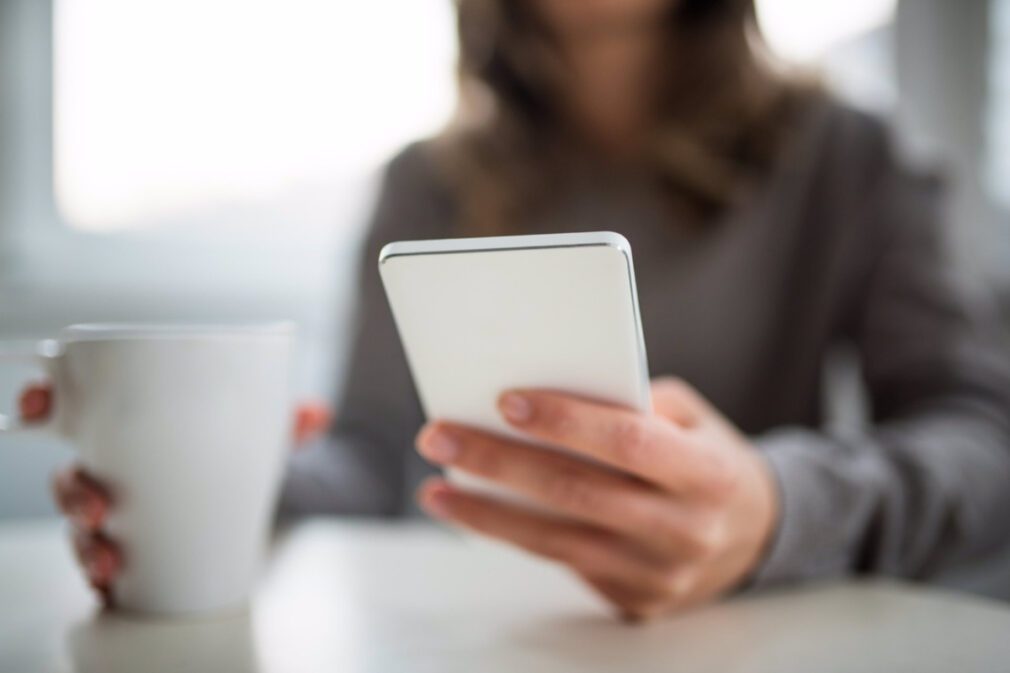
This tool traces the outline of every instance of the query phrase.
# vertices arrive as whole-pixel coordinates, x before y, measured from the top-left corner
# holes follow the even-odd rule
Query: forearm
[[[756,585],[859,573],[876,573],[925,579],[988,553],[1010,540],[1006,514],[1010,509],[1010,437],[1003,421],[984,414],[955,409],[930,411],[882,424],[862,438],[838,439],[804,429],[782,429],[757,440],[778,479],[781,497],[781,518],[775,538],[754,579]]]

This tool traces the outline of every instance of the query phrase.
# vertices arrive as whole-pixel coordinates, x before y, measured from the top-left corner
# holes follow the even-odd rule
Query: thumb
[[[651,391],[654,413],[685,427],[692,427],[698,425],[708,417],[716,413],[707,401],[691,386],[681,379],[673,377],[663,377],[652,380]]]

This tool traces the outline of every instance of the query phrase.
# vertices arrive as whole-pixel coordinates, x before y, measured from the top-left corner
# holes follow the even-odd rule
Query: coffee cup
[[[291,380],[294,328],[288,323],[266,325],[215,327],[196,326],[76,325],[64,329],[58,338],[41,342],[29,353],[0,352],[0,358],[33,361],[44,371],[53,388],[52,412],[46,422],[26,424],[9,416],[0,416],[0,432],[55,431],[76,447],[81,465],[107,488],[113,503],[104,530],[120,547],[125,564],[112,589],[115,605],[129,611],[161,615],[205,613],[241,606],[249,596],[265,552],[291,429]]]

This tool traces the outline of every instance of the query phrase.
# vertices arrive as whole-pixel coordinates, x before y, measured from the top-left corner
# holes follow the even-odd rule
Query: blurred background
[[[52,335],[66,324],[83,321],[231,321],[290,318],[301,324],[300,395],[327,398],[340,377],[359,246],[383,162],[410,140],[435,133],[449,121],[455,108],[454,9],[446,0],[0,0],[0,338],[10,347]],[[817,72],[842,99],[892,119],[908,161],[941,168],[954,184],[952,214],[956,252],[973,272],[998,289],[1005,307],[1010,303],[1010,0],[757,0],[760,24],[772,49],[785,63]],[[0,439],[0,518],[52,516],[47,485],[52,468],[72,457],[61,441],[40,435]],[[0,372],[0,405],[9,410],[31,369],[5,366]]]

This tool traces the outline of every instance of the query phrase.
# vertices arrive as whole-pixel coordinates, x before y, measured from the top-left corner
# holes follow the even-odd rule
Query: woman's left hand
[[[459,490],[442,479],[432,479],[419,490],[419,502],[430,514],[569,566],[629,619],[647,619],[710,600],[740,585],[757,565],[777,524],[778,508],[777,486],[763,458],[745,437],[688,385],[676,379],[659,379],[652,386],[655,414],[648,415],[546,390],[512,390],[499,398],[499,409],[510,424],[533,439],[566,449],[574,455],[546,450],[462,426],[439,421],[429,423],[418,435],[418,449],[429,461],[462,470],[506,487],[563,516],[554,516]]]

